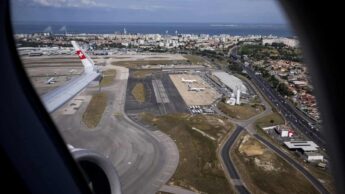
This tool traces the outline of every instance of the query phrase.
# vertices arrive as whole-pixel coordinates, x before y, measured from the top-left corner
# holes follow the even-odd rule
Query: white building
[[[218,71],[211,73],[215,76],[224,84],[234,92],[235,92],[240,89],[241,93],[247,94],[248,90],[247,88],[240,79],[223,71]]]
[[[305,159],[309,162],[318,161],[323,161],[324,157],[322,154],[314,152],[308,152],[304,153],[304,155]]]
[[[299,43],[298,40],[294,39],[287,38],[281,37],[279,38],[268,38],[262,39],[262,43],[263,45],[267,44],[272,45],[272,43],[282,43],[286,45],[286,46],[293,47],[297,47]]]
[[[284,142],[284,145],[288,147],[291,150],[298,150],[304,152],[302,153],[308,152],[312,152],[317,151],[319,146],[312,141],[300,141],[296,140],[294,141],[288,141]]]

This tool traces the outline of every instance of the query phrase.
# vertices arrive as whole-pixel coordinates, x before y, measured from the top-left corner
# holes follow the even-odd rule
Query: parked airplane
[[[45,83],[48,84],[52,84],[56,82],[54,77],[49,78]]]
[[[190,91],[194,91],[199,92],[205,90],[205,88],[201,88],[193,87],[189,85],[188,86],[188,90]]]
[[[187,83],[193,83],[198,81],[196,80],[187,80],[183,78],[182,77],[182,82]]]
[[[71,41],[72,44],[84,67],[84,73],[80,76],[70,80],[67,84],[49,92],[41,97],[46,108],[48,112],[52,112],[61,106],[77,94],[91,82],[101,75],[95,67],[94,63],[91,59],[79,46],[75,41]]]

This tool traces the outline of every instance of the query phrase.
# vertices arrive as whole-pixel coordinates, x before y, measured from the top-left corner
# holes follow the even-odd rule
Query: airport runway
[[[181,112],[189,112],[185,103],[177,90],[175,86],[170,79],[169,74],[161,71],[156,71],[153,75],[142,78],[136,78],[130,77],[128,81],[128,85],[127,89],[126,98],[125,111],[131,118],[137,114],[143,112],[148,112],[159,115]],[[142,104],[136,101],[131,93],[136,83],[143,83],[145,88],[145,96],[146,100]],[[167,96],[166,103],[158,103],[156,97],[157,93],[154,88],[153,80],[161,82],[165,92],[163,94]]]
[[[108,102],[108,105],[98,126],[93,129],[86,128],[81,122],[82,115],[86,108],[87,103],[84,103],[77,112],[73,116],[60,114],[58,110],[52,115],[59,129],[67,143],[72,145],[77,148],[84,148],[94,150],[102,154],[111,160],[119,174],[123,193],[128,194],[136,193],[149,194],[156,193],[162,185],[168,181],[175,171],[177,167],[179,159],[178,151],[176,146],[172,139],[163,133],[146,129],[129,119],[124,113],[124,107],[126,95],[128,72],[128,68],[117,67],[116,81],[112,86],[102,88],[102,92],[107,92],[112,100]],[[88,88],[84,93],[86,95],[93,90],[98,90],[98,88]]]

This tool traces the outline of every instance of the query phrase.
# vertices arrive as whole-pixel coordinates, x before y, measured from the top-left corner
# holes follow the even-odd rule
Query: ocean
[[[248,35],[265,35],[263,36],[271,35],[283,37],[289,37],[294,36],[294,34],[288,25],[282,24],[232,24],[210,23],[89,23],[69,22],[71,23],[56,22],[50,23],[46,22],[42,23],[34,22],[17,22],[13,24],[15,34],[16,33],[22,33],[51,32],[56,34],[68,33],[77,34],[81,33],[100,34],[123,33],[125,28],[128,35],[129,34],[167,34],[165,33],[172,34],[178,33],[185,34],[206,34],[215,35],[224,34],[245,36]]]

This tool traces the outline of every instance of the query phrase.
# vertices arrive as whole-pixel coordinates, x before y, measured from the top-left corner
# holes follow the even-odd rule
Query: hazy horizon
[[[215,0],[211,1],[203,0],[127,0],[125,1],[115,0],[29,0],[12,0],[12,18],[14,22],[74,22],[117,23],[208,23],[241,24],[287,24],[284,14],[275,0]]]

